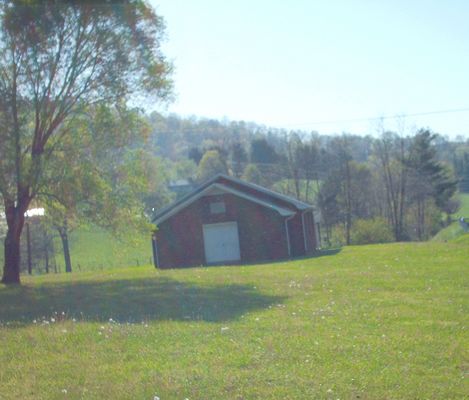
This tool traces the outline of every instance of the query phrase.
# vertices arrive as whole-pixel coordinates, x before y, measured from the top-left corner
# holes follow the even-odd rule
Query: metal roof
[[[217,181],[222,179],[256,191],[273,198],[289,204],[300,211],[312,209],[312,206],[308,204],[293,198],[273,191],[264,187],[222,174],[218,174],[200,185],[195,189],[180,199],[158,211],[153,217],[152,222],[157,224],[165,220],[190,204],[194,201],[207,194],[212,187],[216,187],[221,190],[249,200],[274,210],[283,216],[293,215],[292,211],[278,205],[263,198],[258,198],[254,195],[250,193],[245,193],[240,190],[234,189]]]

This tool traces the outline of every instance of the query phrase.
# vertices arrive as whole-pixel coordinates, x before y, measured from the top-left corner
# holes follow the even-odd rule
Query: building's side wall
[[[289,229],[291,250],[291,257],[296,257],[305,255],[304,240],[302,220],[301,216],[301,212],[298,212],[293,218],[288,221],[288,225]]]
[[[156,233],[156,237],[159,267],[164,268],[202,265],[206,263],[205,257],[202,224],[237,221],[238,225],[241,261],[248,262],[287,258],[288,254],[284,219],[275,211],[231,194],[202,197],[187,207],[160,224]],[[225,204],[225,212],[221,214],[210,214],[210,202],[217,202],[222,200]]]
[[[315,223],[312,211],[309,211],[304,214],[305,229],[307,242],[307,254],[310,254],[317,250],[318,246],[318,242],[316,236]]]

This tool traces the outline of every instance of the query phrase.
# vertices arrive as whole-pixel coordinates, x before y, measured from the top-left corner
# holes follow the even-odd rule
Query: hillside
[[[453,240],[464,234],[464,232],[457,220],[462,217],[469,218],[469,194],[465,193],[457,195],[461,203],[461,207],[452,217],[455,221],[445,228],[439,231],[431,240],[436,241],[444,242],[449,240]]]
[[[23,287],[0,287],[0,335],[2,339],[0,350],[0,375],[1,397],[7,399],[67,398],[166,399],[373,399],[394,398],[463,399],[469,392],[469,334],[469,278],[467,258],[467,242],[415,243],[348,247],[340,251],[328,251],[315,258],[272,264],[159,271],[149,266],[25,278]]]

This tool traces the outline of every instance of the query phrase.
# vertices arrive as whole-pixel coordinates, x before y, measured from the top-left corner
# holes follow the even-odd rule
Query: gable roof
[[[283,216],[289,216],[294,215],[297,210],[302,211],[311,210],[313,206],[288,196],[273,191],[258,185],[251,183],[229,176],[222,174],[218,174],[200,185],[196,189],[180,199],[158,211],[153,217],[152,222],[157,224],[162,222],[205,195],[209,194],[211,190],[216,189],[222,192],[233,194],[276,211]]]

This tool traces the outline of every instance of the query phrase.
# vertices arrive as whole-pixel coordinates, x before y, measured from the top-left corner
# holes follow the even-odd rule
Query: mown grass
[[[22,287],[0,287],[0,397],[8,399],[153,399],[155,395],[162,399],[464,399],[469,394],[469,283],[468,242],[451,243],[394,244],[352,247],[313,258],[273,264],[160,271],[145,267],[24,278]]]

